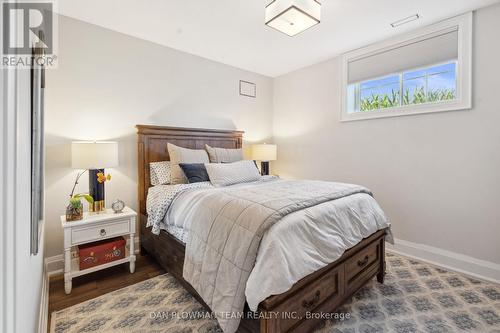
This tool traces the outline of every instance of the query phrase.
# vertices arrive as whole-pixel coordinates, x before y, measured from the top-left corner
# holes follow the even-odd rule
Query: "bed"
[[[258,316],[245,316],[240,323],[237,332],[309,332],[323,319],[319,316],[306,318],[306,313],[332,313],[355,292],[375,276],[380,283],[384,282],[385,268],[385,239],[388,229],[380,229],[368,235],[358,243],[347,250],[336,260],[302,278],[286,291],[266,298],[258,303]],[[203,149],[206,143],[212,147],[229,148],[241,148],[243,132],[237,131],[167,127],[144,125],[137,125],[138,135],[138,194],[139,200],[141,253],[148,253],[164,268],[181,282],[187,290],[205,306],[209,308],[195,289],[183,278],[183,270],[186,253],[186,244],[182,237],[182,229],[178,234],[173,230],[161,230],[157,236],[153,234],[147,224],[148,219],[146,205],[148,191],[151,187],[149,164],[153,162],[169,160],[167,143],[193,149]]]

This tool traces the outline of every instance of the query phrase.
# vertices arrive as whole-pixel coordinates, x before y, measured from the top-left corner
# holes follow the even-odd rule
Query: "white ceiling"
[[[322,61],[342,53],[374,42],[419,26],[427,24],[491,4],[500,2],[499,0],[322,0],[322,23],[294,37],[289,37],[264,25],[264,9],[269,0],[77,0],[58,0],[59,13],[133,36],[254,72],[273,77]],[[391,28],[389,23],[417,13],[421,15],[421,19],[397,28]]]

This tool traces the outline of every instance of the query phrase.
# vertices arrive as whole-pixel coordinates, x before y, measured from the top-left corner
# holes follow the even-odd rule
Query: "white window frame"
[[[346,53],[342,57],[341,94],[341,103],[340,122],[379,118],[429,113],[470,109],[472,105],[472,34],[473,13],[470,12],[408,33],[403,34],[394,38]],[[367,57],[402,46],[407,45],[409,40],[419,39],[426,36],[441,34],[445,32],[454,30],[458,30],[458,56],[456,70],[456,99],[447,101],[407,105],[361,112],[348,113],[348,104],[347,99],[348,85],[348,63],[357,59]]]

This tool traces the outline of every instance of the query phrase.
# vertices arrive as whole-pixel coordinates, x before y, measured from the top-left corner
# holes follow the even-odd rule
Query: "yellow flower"
[[[97,181],[100,183],[104,183],[106,180],[106,178],[104,174],[100,172],[98,173],[97,174]]]
[[[103,183],[107,181],[111,180],[111,176],[110,174],[106,175],[103,173],[99,172],[98,174],[97,172],[97,179],[99,183]]]

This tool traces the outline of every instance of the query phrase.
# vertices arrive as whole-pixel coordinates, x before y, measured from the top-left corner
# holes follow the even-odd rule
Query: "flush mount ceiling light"
[[[289,36],[293,36],[319,23],[320,23],[321,3],[316,0],[275,0],[266,6],[265,15],[265,24]]]

